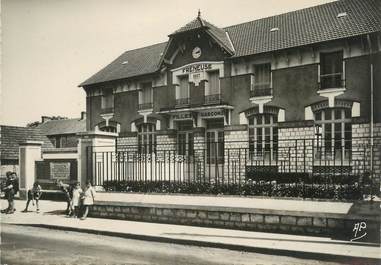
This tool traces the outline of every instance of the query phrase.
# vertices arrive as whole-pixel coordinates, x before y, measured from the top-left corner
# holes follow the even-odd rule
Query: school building
[[[163,156],[190,163],[182,171],[192,172],[192,176],[210,174],[213,167],[212,179],[218,176],[246,178],[250,172],[304,172],[315,173],[324,172],[352,174],[359,170],[372,172],[378,178],[381,173],[381,51],[381,8],[378,0],[342,0],[222,28],[207,21],[207,14],[197,14],[196,18],[168,35],[168,41],[127,51],[79,85],[86,91],[87,131],[100,131],[117,133],[117,150],[123,152],[134,152],[156,160]]]

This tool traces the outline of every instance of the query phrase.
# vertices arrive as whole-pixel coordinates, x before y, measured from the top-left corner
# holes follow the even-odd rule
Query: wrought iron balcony
[[[144,110],[151,109],[153,108],[153,104],[152,102],[150,103],[142,103],[138,105],[138,110]]]
[[[188,97],[186,98],[180,98],[176,99],[175,106],[176,107],[181,107],[188,106],[190,103],[190,98]]]
[[[258,85],[257,87],[254,83],[250,92],[250,97],[259,97],[268,96],[272,96],[272,87],[271,89],[270,84],[262,85]]]
[[[105,114],[114,113],[114,108],[112,107],[108,107],[110,108],[102,108],[100,112],[101,114]]]
[[[217,104],[221,102],[221,94],[213,94],[211,95],[205,95],[204,102],[204,104]]]
[[[320,90],[334,88],[341,88],[345,87],[345,82],[343,79],[343,73],[332,73],[330,74],[324,74],[320,75],[319,91]]]

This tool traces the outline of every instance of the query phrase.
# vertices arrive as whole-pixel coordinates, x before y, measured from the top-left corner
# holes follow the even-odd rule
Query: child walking
[[[80,182],[76,182],[72,192],[71,206],[72,212],[72,216],[73,218],[77,218],[79,214],[79,210],[82,191],[80,184]]]
[[[67,202],[66,214],[70,216],[72,213],[71,205],[72,193],[72,186],[68,184],[63,183],[62,180],[58,180],[57,182],[57,186],[63,191],[65,197],[65,201]]]
[[[31,200],[34,207],[34,201],[36,204],[36,212],[39,213],[39,200],[42,194],[42,190],[41,187],[37,181],[35,182],[34,183],[32,189],[29,189],[27,193],[27,201],[25,209],[21,212],[28,212],[28,208]]]
[[[87,217],[89,210],[89,206],[94,204],[95,194],[96,193],[94,188],[92,186],[90,181],[87,181],[86,183],[86,187],[81,197],[82,199],[83,210],[83,214],[81,218],[81,220],[85,220]]]

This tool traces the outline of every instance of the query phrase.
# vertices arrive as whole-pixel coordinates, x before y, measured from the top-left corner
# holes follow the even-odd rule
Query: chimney
[[[86,119],[86,113],[87,112],[83,111],[81,113],[81,120],[82,120]]]
[[[51,117],[47,116],[42,116],[41,119],[41,123],[44,123],[51,120]]]

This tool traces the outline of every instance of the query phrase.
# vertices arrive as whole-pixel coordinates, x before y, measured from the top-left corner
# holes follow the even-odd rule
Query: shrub
[[[231,184],[225,183],[193,182],[189,183],[185,182],[153,181],[121,181],[113,180],[104,182],[104,187],[106,191],[130,192],[157,193],[172,193],[195,194],[235,195],[250,196],[283,197],[292,197],[307,198],[326,199],[349,200],[358,200],[363,198],[363,194],[370,191],[370,186],[365,186],[361,187],[358,183],[350,184],[313,184],[301,182],[289,183],[278,183],[274,181],[270,182],[258,181],[260,182],[249,181],[239,184],[235,183]]]

